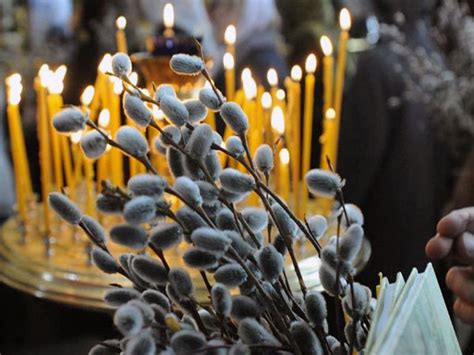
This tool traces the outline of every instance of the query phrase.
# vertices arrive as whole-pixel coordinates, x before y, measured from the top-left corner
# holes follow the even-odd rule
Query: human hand
[[[469,265],[452,267],[446,275],[446,284],[458,298],[454,305],[454,312],[463,322],[474,324],[474,207],[470,207],[451,212],[440,220],[437,227],[437,234],[426,244],[426,252],[428,256],[434,259],[441,259],[450,256],[456,261],[463,265]]]

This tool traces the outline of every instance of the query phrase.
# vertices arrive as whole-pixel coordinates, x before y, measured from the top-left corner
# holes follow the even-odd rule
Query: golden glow
[[[71,141],[74,145],[75,144],[79,143],[80,139],[81,139],[84,132],[83,130],[78,130],[80,131],[73,132],[70,136]]]
[[[110,113],[108,109],[102,109],[100,112],[98,119],[98,123],[100,127],[105,128],[109,125],[110,121]]]
[[[302,70],[300,66],[298,65],[294,65],[291,70],[291,76],[292,80],[296,81],[300,81],[302,78]]]
[[[313,54],[309,54],[305,62],[305,69],[307,73],[313,73],[316,71],[317,65],[317,59],[315,55]]]
[[[282,89],[278,89],[276,92],[276,98],[281,101],[285,100],[286,94],[284,90]]]
[[[339,17],[339,23],[342,30],[346,31],[350,30],[351,26],[351,17],[349,12],[347,8],[343,8],[340,12]]]
[[[272,86],[277,86],[278,84],[278,75],[275,69],[274,68],[270,68],[267,73],[267,79],[268,83]]]
[[[123,84],[121,80],[119,78],[115,77],[110,77],[110,78],[112,81],[114,86],[113,87],[114,94],[119,95],[123,92]]]
[[[225,70],[230,70],[234,69],[235,65],[235,63],[234,58],[232,54],[228,52],[226,52],[223,57],[223,65]]]
[[[263,108],[268,110],[271,107],[272,103],[272,98],[270,93],[266,92],[265,91],[262,95],[261,99],[261,103]]]
[[[166,29],[172,29],[174,25],[175,16],[174,11],[173,5],[171,3],[167,3],[164,7],[163,12],[163,22]]]
[[[236,29],[234,25],[228,25],[225,31],[224,38],[226,44],[229,45],[234,45],[236,41]]]
[[[335,110],[333,108],[329,108],[326,112],[326,119],[330,119],[330,120],[335,118],[336,114]]]
[[[257,86],[255,81],[250,75],[250,77],[243,79],[243,85],[244,93],[246,97],[247,100],[251,100],[255,98],[257,94]]]
[[[23,88],[22,84],[21,83],[21,75],[17,73],[16,73],[6,78],[7,91],[7,95],[8,101],[11,105],[17,105],[20,103],[21,99],[21,95]]]
[[[288,149],[284,148],[282,148],[279,153],[279,157],[280,161],[283,165],[288,165],[290,160],[290,155]]]
[[[103,73],[112,72],[112,56],[108,53],[106,53],[102,59],[99,65],[99,71]]]
[[[126,28],[127,22],[126,18],[123,16],[119,16],[116,20],[116,25],[117,29],[122,30],[124,30]]]
[[[333,46],[331,40],[325,35],[321,37],[320,42],[321,47],[325,56],[328,56],[332,55],[333,51]]]
[[[67,67],[64,65],[60,65],[54,72],[49,70],[45,77],[44,83],[45,83],[48,90],[51,94],[61,94],[64,88],[64,86],[63,81],[67,71]]]
[[[137,85],[138,81],[138,74],[136,72],[132,72],[129,76],[129,80],[135,85]]]
[[[281,107],[277,106],[273,108],[273,109],[271,117],[271,125],[274,130],[280,135],[282,135],[285,131],[285,126],[284,115],[282,110]]]
[[[48,81],[49,81],[50,71],[49,67],[47,64],[43,64],[40,68],[39,72],[38,73],[40,80],[41,86],[46,87],[47,87]]]
[[[86,87],[81,95],[80,100],[82,105],[87,106],[89,106],[91,103],[93,99],[95,93],[95,89],[94,86],[90,85]]]

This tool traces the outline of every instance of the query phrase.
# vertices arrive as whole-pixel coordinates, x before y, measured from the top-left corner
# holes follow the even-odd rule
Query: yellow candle
[[[302,78],[302,71],[300,66],[294,65],[291,71],[290,94],[291,92],[291,109],[290,114],[292,118],[292,138],[293,142],[300,142],[301,138],[301,87],[300,82]],[[301,144],[293,144],[291,146],[290,153],[292,165],[291,177],[293,194],[293,205],[296,211],[300,210],[300,199],[299,195],[301,160]]]
[[[272,103],[272,98],[270,93],[266,92],[265,91],[262,95],[261,100],[261,104],[263,113],[264,135],[264,140],[266,144],[272,145],[272,137],[271,124],[270,115]]]
[[[117,29],[116,34],[116,41],[118,53],[119,52],[127,53],[128,51],[126,38],[125,29],[127,22],[125,16],[121,16],[116,19],[116,25]]]
[[[254,128],[248,131],[249,139],[249,144],[251,152],[254,152],[257,147],[258,141],[258,136],[262,133],[257,131],[257,118],[256,116],[257,112],[257,108],[255,100],[257,93],[257,86],[255,80],[252,78],[250,70],[248,75],[242,74],[242,80],[245,98],[243,109],[247,116],[249,120],[249,126]]]
[[[272,100],[272,104],[273,106],[277,105],[278,101],[277,96],[276,98],[276,93],[278,89],[278,75],[275,69],[274,68],[270,68],[267,72],[267,80],[271,88],[270,92],[271,94]]]
[[[336,77],[334,99],[334,107],[335,113],[333,137],[330,140],[332,144],[329,150],[329,157],[334,168],[336,170],[337,160],[337,156],[339,136],[340,119],[341,119],[342,102],[344,87],[345,72],[346,66],[347,44],[349,37],[349,32],[351,25],[351,19],[348,9],[343,8],[340,13],[339,19],[341,30],[339,41]]]
[[[96,190],[100,192],[101,186],[101,182],[109,178],[109,171],[111,155],[109,150],[99,158],[97,162],[97,171]],[[109,109],[105,108],[101,110],[98,119],[98,123],[99,127],[105,130],[108,130],[110,122],[110,114]]]
[[[290,179],[289,170],[290,156],[289,152],[287,148],[282,148],[279,153],[279,178],[281,182],[280,186],[280,190],[279,192],[284,201],[288,202],[289,198],[289,193]]]
[[[326,35],[321,38],[321,46],[324,54],[323,63],[323,74],[324,96],[323,113],[326,114],[333,104],[333,100],[332,96],[333,92],[333,70],[334,62],[332,52],[333,54],[333,49],[331,41]],[[331,135],[329,127],[323,127],[323,133],[320,138],[321,148],[320,167],[323,169],[328,169],[326,157],[330,155],[329,148],[332,144],[331,139]]]
[[[112,136],[114,137],[121,124],[121,107],[120,100],[123,87],[121,80],[114,77],[109,77],[109,89],[111,92],[109,93],[110,103],[110,131]],[[110,154],[110,162],[111,180],[114,185],[123,186],[124,182],[123,177],[123,155],[119,149],[113,149]]]
[[[234,95],[235,91],[235,66],[234,57],[230,52],[226,52],[223,57],[223,64],[225,71],[225,76],[226,94],[227,98],[229,101],[233,100]]]
[[[306,59],[305,68],[306,72],[305,83],[304,112],[303,125],[303,148],[302,173],[303,177],[310,169],[311,165],[312,140],[313,126],[314,93],[315,81],[315,76],[314,74],[316,70],[317,64],[316,56],[314,54],[310,54]],[[301,216],[307,212],[308,204],[308,191],[305,183],[303,186],[303,192],[302,209],[299,211]]]
[[[16,186],[17,207],[20,218],[23,223],[27,223],[27,197],[30,181],[30,174],[27,160],[25,144],[19,109],[19,105],[21,98],[21,93],[22,89],[21,78],[20,74],[14,74],[6,79],[7,89],[7,101],[8,99],[7,113],[10,136],[11,149],[12,155]]]
[[[272,111],[271,118],[271,125],[274,133],[272,141],[275,142],[280,138],[284,136],[285,130],[285,120],[283,111],[280,106],[274,106]],[[274,174],[274,183],[277,194],[278,194],[281,183],[279,176],[279,174]],[[278,171],[279,161],[278,159],[275,159],[275,171]]]
[[[86,189],[86,213],[91,216],[95,215],[94,200],[94,176],[93,161],[86,158],[82,156],[82,152],[79,150],[81,158],[77,158],[83,163],[84,167],[84,173]],[[81,96],[81,103],[84,111],[86,111],[91,104],[95,95],[95,91],[92,86],[88,86],[84,91]],[[80,136],[79,134],[73,139],[79,143]]]

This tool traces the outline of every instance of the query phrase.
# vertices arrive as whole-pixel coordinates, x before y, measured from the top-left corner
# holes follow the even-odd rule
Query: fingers
[[[452,292],[466,303],[474,305],[474,276],[472,267],[454,267],[449,270],[446,276],[446,284],[448,288],[452,290]]]
[[[468,231],[474,234],[474,207],[467,208],[456,210],[450,213],[446,216],[442,218],[439,222],[437,226],[437,230],[440,235],[446,237],[455,238],[463,233],[463,232]]]
[[[474,263],[474,235],[468,232],[464,232],[459,238],[455,240],[456,248],[456,257],[460,263],[469,263],[471,264]]]
[[[455,303],[454,304],[454,312],[458,318],[462,321],[467,324],[474,324],[474,307],[473,305],[466,302],[461,299],[457,299]]]
[[[441,237],[439,234],[429,240],[425,247],[425,251],[428,256],[433,259],[441,259],[446,257],[450,252],[452,248],[453,242],[454,240],[451,238]]]

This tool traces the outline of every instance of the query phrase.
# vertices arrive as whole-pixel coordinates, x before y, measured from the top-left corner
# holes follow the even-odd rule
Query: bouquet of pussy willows
[[[66,134],[89,128],[79,142],[87,158],[99,158],[109,145],[146,166],[147,172],[130,178],[125,189],[105,181],[95,205],[101,213],[123,215],[123,221],[106,233],[98,221],[86,215],[63,194],[55,192],[49,195],[49,205],[62,219],[82,229],[93,244],[91,255],[94,265],[105,273],[123,275],[131,286],[112,285],[105,297],[105,302],[116,309],[113,321],[123,338],[105,340],[91,349],[90,354],[326,354],[348,354],[362,349],[369,330],[372,298],[369,288],[353,281],[355,271],[353,262],[363,243],[363,216],[354,205],[345,205],[342,193],[344,181],[336,172],[314,169],[306,174],[305,181],[311,193],[336,198],[341,205],[336,236],[327,239],[327,219],[318,215],[298,219],[285,202],[266,184],[274,166],[273,148],[264,144],[251,153],[247,145],[248,119],[237,103],[227,101],[213,83],[202,57],[179,54],[171,57],[170,68],[179,75],[202,75],[210,83],[199,91],[199,98],[181,102],[171,85],[161,84],[149,95],[130,81],[131,62],[127,55],[118,52],[112,60],[113,75],[121,79],[126,90],[123,100],[124,112],[136,125],[159,132],[156,143],[166,156],[171,179],[160,176],[148,157],[149,145],[140,130],[128,125],[120,127],[113,138],[75,107],[67,107],[53,118],[53,125],[58,132]],[[293,249],[297,240],[306,241],[321,259],[319,275],[324,292],[307,289]],[[204,121],[208,110],[217,111],[233,133],[223,145],[222,138]],[[196,286],[189,272],[196,269],[208,291],[207,301],[198,301],[195,295]],[[166,250],[187,245],[178,266],[166,260]],[[157,105],[163,112],[168,124],[164,128],[153,119],[148,104]],[[136,251],[115,257],[110,252],[109,243],[116,243]],[[258,207],[241,207],[251,192],[259,196]],[[294,268],[298,287],[289,287],[286,268]],[[328,320],[327,302],[334,303],[337,320]],[[220,155],[225,155],[238,169],[221,166]],[[171,199],[178,199],[183,207],[171,208]],[[328,324],[334,324],[335,330],[329,335]],[[328,240],[322,248],[320,243],[323,236]]]

